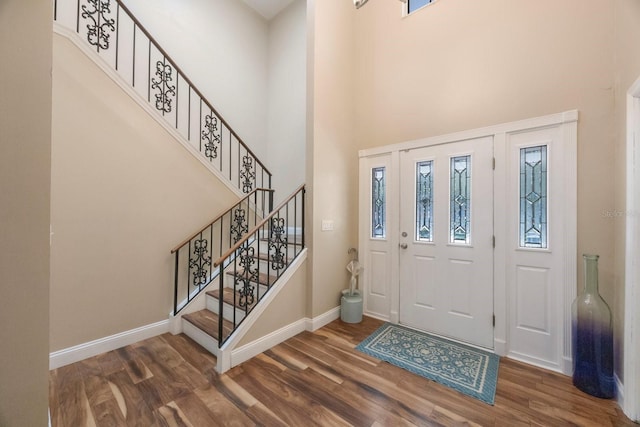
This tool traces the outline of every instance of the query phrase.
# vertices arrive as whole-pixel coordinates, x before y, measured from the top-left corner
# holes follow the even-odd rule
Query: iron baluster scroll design
[[[230,230],[234,243],[236,243],[241,240],[244,235],[248,232],[248,224],[245,209],[239,208],[234,210],[233,221]]]
[[[203,290],[219,277],[223,269],[213,267],[211,260],[215,260],[237,243],[230,231],[237,210],[243,212],[237,215],[242,218],[240,238],[244,236],[249,227],[255,227],[258,222],[267,217],[272,206],[272,190],[259,188],[244,197],[230,208],[215,218],[205,226],[178,245],[171,251],[174,256],[174,315],[179,312]],[[252,215],[246,215],[247,210]],[[228,260],[225,267],[229,264]]]
[[[194,240],[192,255],[189,260],[189,266],[192,270],[193,280],[193,285],[199,287],[207,284],[208,272],[210,271],[211,263],[211,257],[209,253],[207,240],[203,239]]]
[[[214,268],[226,268],[226,274],[219,275],[218,288],[219,295],[229,291],[227,287],[233,289],[234,305],[238,308],[227,315],[224,329],[220,319],[224,314],[224,299],[218,299],[218,319],[218,344],[220,348],[260,302],[264,298],[269,295],[274,286],[305,248],[305,186],[300,186],[297,190],[245,234],[242,239],[235,244],[214,262]],[[228,279],[231,284],[226,284]]]
[[[87,0],[88,5],[82,5],[82,10],[81,17],[90,22],[86,25],[87,31],[87,40],[91,46],[96,46],[96,51],[105,50],[109,48],[109,41],[111,33],[115,32],[115,19],[109,17],[111,10],[110,0]]]
[[[285,219],[277,217],[278,218],[272,218],[271,222],[269,244],[269,257],[271,264],[271,268],[275,270],[282,270],[286,265],[286,259],[288,243],[288,239],[285,232],[286,230]]]
[[[249,193],[253,188],[253,184],[256,178],[256,174],[254,168],[254,159],[246,154],[243,158],[242,170],[240,172],[240,176],[242,180],[242,189],[244,193]]]
[[[271,173],[170,56],[158,43],[121,0],[54,0],[54,31],[68,37],[70,29],[100,56],[100,65],[111,67],[113,77],[119,85],[128,85],[135,100],[151,107],[158,113],[156,119],[169,126],[176,139],[185,146],[196,148],[192,153],[223,180],[240,194],[249,194],[254,188],[271,188]]]
[[[244,245],[239,250],[239,264],[242,269],[236,277],[235,285],[238,289],[239,298],[238,305],[242,308],[247,308],[253,305],[255,301],[255,287],[254,283],[257,283],[259,274],[257,270],[254,266],[256,263],[255,248],[250,246],[247,240]]]
[[[156,74],[157,78],[151,78],[151,88],[158,91],[158,93],[154,94],[156,99],[155,103],[156,109],[163,112],[163,114],[172,112],[172,98],[176,96],[176,86],[171,84],[173,80],[173,69],[170,64],[166,64],[166,58],[161,61],[157,61],[156,66]]]
[[[218,147],[221,142],[221,137],[218,131],[218,118],[212,115],[207,115],[205,118],[204,131],[203,129],[201,138],[205,143],[205,156],[212,160],[217,158],[218,154]]]

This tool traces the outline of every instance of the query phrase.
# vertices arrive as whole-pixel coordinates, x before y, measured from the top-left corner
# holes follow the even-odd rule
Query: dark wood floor
[[[222,375],[214,372],[215,358],[187,337],[167,334],[51,371],[50,376],[50,402],[53,427],[110,426],[283,426],[332,426],[469,425],[492,426],[633,426],[613,401],[593,398],[573,388],[570,378],[506,359],[501,359],[495,406],[488,405],[428,380],[355,351],[354,347],[382,323],[366,317],[362,324],[350,325],[337,320],[314,333],[304,332]]]

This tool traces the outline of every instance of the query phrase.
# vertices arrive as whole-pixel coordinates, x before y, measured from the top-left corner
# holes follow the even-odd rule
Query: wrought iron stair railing
[[[141,96],[145,99],[158,114],[202,155],[204,160],[246,195],[256,188],[271,188],[271,173],[209,102],[175,62],[120,0],[54,0],[54,22],[75,32]]]
[[[217,265],[212,265],[212,261],[226,253],[238,242],[242,241],[247,237],[247,233],[263,221],[271,211],[273,206],[273,189],[258,188],[254,190],[229,209],[215,218],[208,224],[176,246],[171,252],[174,256],[174,292],[173,315],[177,314],[185,307],[216,278],[224,268]]]
[[[276,282],[305,248],[305,230],[304,226],[305,210],[305,186],[302,185],[249,232],[216,260],[213,264],[214,268],[224,269],[225,273],[218,276],[218,331],[211,331],[213,336],[217,335],[218,347],[222,346],[272,288]],[[232,295],[227,300],[234,308],[231,319],[224,320],[224,296],[229,287]],[[238,317],[236,308],[243,314]]]

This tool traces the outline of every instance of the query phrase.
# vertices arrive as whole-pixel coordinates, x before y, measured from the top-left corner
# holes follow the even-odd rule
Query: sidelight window
[[[520,247],[535,248],[547,248],[547,145],[523,148],[520,151],[520,224],[519,231]]]
[[[385,238],[386,234],[386,171],[385,167],[372,168],[372,211],[371,215],[372,221],[372,238]]]

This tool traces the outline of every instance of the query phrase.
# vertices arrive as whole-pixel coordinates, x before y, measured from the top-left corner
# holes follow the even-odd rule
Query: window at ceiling
[[[408,0],[407,3],[407,8],[408,14],[410,14],[419,9],[433,2],[435,0]]]

